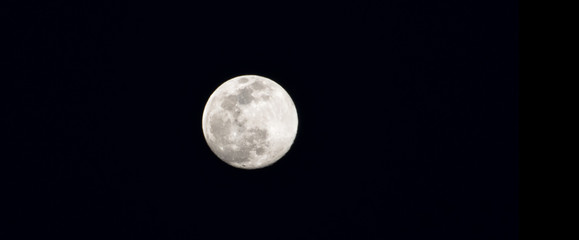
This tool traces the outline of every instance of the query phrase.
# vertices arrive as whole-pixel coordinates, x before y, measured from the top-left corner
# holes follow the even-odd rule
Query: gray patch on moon
[[[246,151],[248,154],[252,151],[259,155],[263,154],[265,151],[264,149],[268,147],[268,143],[267,141],[268,137],[268,133],[266,129],[252,128],[253,129],[249,129],[244,138],[242,142],[243,147],[241,149],[242,151]]]
[[[258,155],[262,155],[265,151],[266,150],[262,147],[260,147],[256,149],[256,154]]]
[[[237,99],[239,103],[245,105],[245,104],[249,104],[254,99],[252,95],[253,90],[248,88],[244,88],[240,90],[238,96],[237,94]]]
[[[251,161],[250,156],[250,152],[245,149],[245,147],[242,147],[235,149],[231,146],[227,146],[229,147],[225,147],[223,151],[219,151],[218,154],[223,159],[228,162],[233,163],[245,163]]]
[[[264,101],[266,101],[270,99],[271,98],[270,95],[264,95],[260,98]]]
[[[232,114],[235,120],[238,121],[238,119],[241,114],[241,110],[237,105],[232,112]]]
[[[245,126],[244,126],[247,121],[248,120],[240,120],[239,115],[240,114],[237,114],[234,119],[234,122],[235,126],[243,130],[240,131],[244,131],[245,130]]]
[[[255,90],[262,90],[266,88],[266,87],[263,83],[259,81],[256,81],[250,85],[251,88]]]
[[[220,106],[224,109],[228,111],[233,111],[236,107],[237,97],[234,95],[227,95],[223,100]]]
[[[266,92],[268,91],[262,91],[266,89],[271,89],[271,88],[260,81],[256,81],[249,85],[250,88],[256,91],[260,91],[262,92],[261,96],[258,96],[259,100],[262,101],[266,101],[270,99],[272,97]]]
[[[210,130],[212,134],[216,139],[214,140],[217,142],[227,142],[227,137],[231,129],[231,125],[229,120],[225,121],[224,122],[223,118],[218,117],[216,118],[212,118],[210,122],[211,129]]]
[[[267,138],[268,136],[267,130],[265,129],[263,129],[253,128],[249,130],[250,134],[248,137],[246,137],[247,142],[251,142],[249,143],[253,145],[263,144]]]
[[[248,79],[246,78],[241,78],[237,81],[239,81],[239,83],[244,83],[248,82]]]

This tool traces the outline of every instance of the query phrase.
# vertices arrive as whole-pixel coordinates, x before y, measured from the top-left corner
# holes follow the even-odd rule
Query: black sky
[[[11,94],[6,97],[2,116],[11,143],[8,147],[9,195],[12,201],[11,227],[23,240],[33,236],[56,239],[518,239],[518,2],[510,1],[349,1],[305,3],[272,1],[266,3],[210,1],[204,4],[193,1],[85,1],[6,4],[2,11],[8,43],[5,85]],[[237,170],[220,161],[208,148],[201,131],[201,114],[208,97],[222,82],[242,74],[258,74],[272,79],[282,85],[295,101],[300,123],[297,138],[287,155],[270,168],[253,171]]]

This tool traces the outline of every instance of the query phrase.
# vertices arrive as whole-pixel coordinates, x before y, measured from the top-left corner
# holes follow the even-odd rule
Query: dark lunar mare
[[[243,105],[251,103],[254,99],[252,95],[251,95],[253,91],[252,89],[245,87],[247,88],[242,88],[237,96],[237,100],[239,104],[243,104]]]

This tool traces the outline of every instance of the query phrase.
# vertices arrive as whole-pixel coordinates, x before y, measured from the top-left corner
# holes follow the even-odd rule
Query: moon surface
[[[274,163],[286,154],[295,140],[298,124],[298,118],[295,106],[290,96],[279,84],[265,77],[254,75],[244,75],[230,79],[217,88],[209,98],[204,109],[202,120],[202,127],[205,139],[211,149],[221,160],[234,167],[245,169],[254,169],[266,167]]]

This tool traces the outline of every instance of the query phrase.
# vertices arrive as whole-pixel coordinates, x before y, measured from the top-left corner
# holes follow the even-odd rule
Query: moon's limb
[[[222,84],[210,97],[204,109],[202,125],[205,138],[212,151],[225,162],[235,167],[250,169],[261,168],[272,164],[285,155],[293,143],[297,132],[298,120],[295,106],[289,95],[280,85],[269,79],[254,75],[244,75],[229,80]]]

